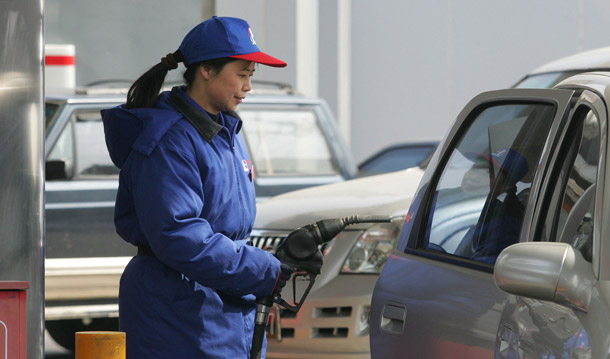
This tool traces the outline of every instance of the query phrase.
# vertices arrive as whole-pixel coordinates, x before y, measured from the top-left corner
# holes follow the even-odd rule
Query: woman
[[[131,260],[121,278],[119,299],[120,329],[127,334],[127,358],[248,358],[255,317],[255,298],[270,295],[281,288],[292,272],[290,267],[282,264],[271,254],[245,243],[253,225],[256,210],[252,168],[245,145],[239,133],[241,121],[234,111],[251,89],[250,79],[257,63],[283,68],[287,64],[261,52],[246,21],[236,18],[214,17],[197,26],[188,33],[177,51],[168,55],[136,81],[129,90],[126,105],[102,111],[108,148],[113,161],[121,170],[115,210],[116,230],[124,240],[138,247],[138,255]],[[176,68],[180,61],[188,68],[184,75],[187,85],[158,94],[168,70]]]

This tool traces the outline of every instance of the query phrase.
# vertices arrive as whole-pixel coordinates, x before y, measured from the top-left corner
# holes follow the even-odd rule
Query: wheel
[[[63,347],[71,351],[75,351],[75,333],[79,331],[118,331],[118,318],[95,318],[93,319],[81,319],[57,320],[47,321],[45,324],[46,329],[54,340]]]

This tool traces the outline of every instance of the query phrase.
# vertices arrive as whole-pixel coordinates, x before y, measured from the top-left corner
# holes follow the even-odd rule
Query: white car
[[[267,358],[343,358],[348,359],[369,358],[369,323],[370,299],[374,284],[392,248],[394,248],[404,220],[405,213],[424,171],[417,167],[410,169],[297,191],[274,197],[259,204],[255,226],[251,239],[254,245],[271,250],[294,229],[324,219],[339,217],[349,214],[366,215],[384,214],[392,219],[392,223],[362,224],[349,226],[322,249],[326,259],[322,270],[305,302],[296,315],[288,310],[280,310],[272,335],[268,335]],[[285,298],[292,299],[291,283],[288,283],[282,293]]]
[[[578,73],[596,71],[610,71],[610,47],[603,47],[579,53],[552,61],[533,70],[512,87],[519,88],[551,88],[561,81]]]

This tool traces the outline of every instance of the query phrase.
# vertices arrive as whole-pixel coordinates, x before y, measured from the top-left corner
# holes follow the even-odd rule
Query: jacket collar
[[[220,132],[223,126],[214,121],[203,111],[191,105],[179,92],[183,92],[178,87],[174,87],[171,91],[169,99],[170,103],[191,123],[205,140],[209,142]]]

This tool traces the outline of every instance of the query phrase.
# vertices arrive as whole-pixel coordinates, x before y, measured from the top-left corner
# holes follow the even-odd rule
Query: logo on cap
[[[256,45],[256,41],[255,40],[254,35],[250,27],[248,29],[248,34],[249,32],[250,39],[253,45]]]

